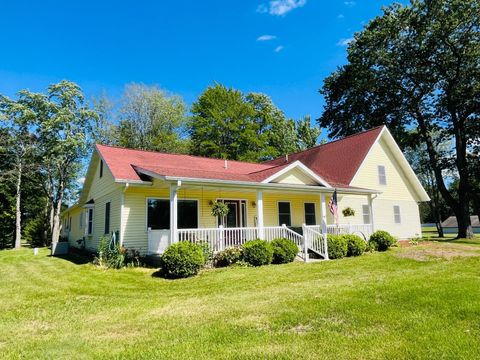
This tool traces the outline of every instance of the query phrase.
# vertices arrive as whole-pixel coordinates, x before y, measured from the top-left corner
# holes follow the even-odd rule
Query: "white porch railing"
[[[327,240],[328,234],[323,234],[315,230],[312,226],[308,227],[304,225],[303,227],[303,236],[305,240],[306,248],[304,251],[308,251],[308,248],[321,256],[326,260],[328,260],[328,249]],[[308,258],[308,254],[304,254],[307,256]]]
[[[276,238],[286,238],[294,242],[299,247],[299,255],[303,255],[302,251],[304,247],[304,240],[303,236],[293,231],[285,226],[276,226],[272,227],[263,227],[263,229],[256,227],[224,228],[223,227],[213,228],[178,229],[178,241],[187,241],[193,243],[207,243],[210,249],[214,252],[218,252],[223,250],[228,247],[237,247],[242,246],[245,242],[259,238],[270,241]],[[263,231],[263,236],[260,235]]]
[[[327,234],[339,235],[344,234],[355,234],[365,238],[365,240],[368,240],[373,231],[372,230],[372,224],[342,224],[340,225],[327,225]],[[306,227],[320,233],[323,233],[321,225],[307,225]]]

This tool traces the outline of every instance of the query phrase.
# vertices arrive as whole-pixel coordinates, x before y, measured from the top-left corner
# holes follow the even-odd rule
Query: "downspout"
[[[119,242],[123,247],[124,233],[124,217],[123,213],[124,213],[125,193],[128,187],[129,187],[129,183],[128,182],[124,185],[120,198],[120,221],[119,238]]]

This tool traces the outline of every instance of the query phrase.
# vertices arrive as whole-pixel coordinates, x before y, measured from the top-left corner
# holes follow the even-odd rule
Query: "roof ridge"
[[[301,154],[301,153],[310,151],[325,146],[341,141],[354,137],[366,134],[367,133],[376,130],[380,128],[386,127],[386,125],[380,125],[370,129],[354,134],[349,135],[342,138],[333,140],[323,144],[319,144],[317,145],[304,150],[296,151],[298,152],[289,153],[288,156],[293,155]],[[274,159],[265,161],[264,163],[268,164],[270,162],[275,161],[285,156],[281,156]]]
[[[258,162],[260,163],[255,162],[236,160],[226,159],[214,158],[203,156],[189,154],[173,153],[172,153],[150,150],[135,149],[121,146],[111,145],[106,145],[98,143],[95,144],[96,147],[100,146],[107,147],[115,149],[120,149],[138,152],[144,152],[148,153],[168,155],[185,156],[196,158],[211,160],[215,160],[219,161],[226,160],[230,162],[241,163],[245,164],[258,165],[266,166],[268,165],[263,162]]]

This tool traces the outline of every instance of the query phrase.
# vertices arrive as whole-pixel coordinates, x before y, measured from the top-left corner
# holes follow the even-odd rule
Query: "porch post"
[[[263,208],[263,191],[261,190],[257,190],[256,198],[257,206],[257,225],[259,229],[258,234],[258,235],[260,239],[264,239],[264,229]]]
[[[323,193],[320,194],[321,215],[321,225],[322,231],[325,235],[327,232],[327,218],[326,201],[325,194]]]
[[[174,243],[178,242],[178,237],[177,226],[178,222],[177,218],[178,212],[178,197],[177,193],[178,185],[176,184],[171,184],[170,187],[170,243]]]
[[[374,231],[374,227],[373,210],[373,201],[372,196],[370,193],[368,196],[369,215],[370,225],[370,230],[372,234]]]

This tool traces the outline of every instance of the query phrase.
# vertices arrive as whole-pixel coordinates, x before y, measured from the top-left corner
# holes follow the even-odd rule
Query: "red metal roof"
[[[379,127],[368,131],[290,155],[287,163],[284,157],[258,164],[246,162],[228,160],[226,169],[224,160],[187,155],[171,154],[122,148],[112,146],[96,145],[97,150],[107,165],[115,179],[130,181],[141,180],[137,170],[143,169],[159,175],[165,176],[225,180],[260,182],[297,160],[304,164],[333,186],[347,187],[370,148],[383,128]]]

